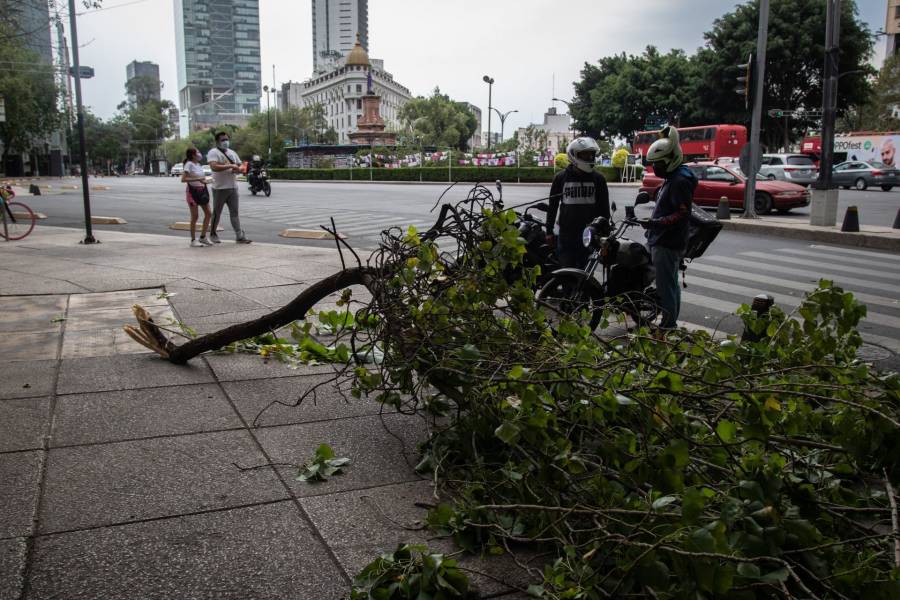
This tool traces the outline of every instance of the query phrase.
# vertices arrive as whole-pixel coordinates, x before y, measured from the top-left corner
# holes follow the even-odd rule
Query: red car
[[[718,207],[720,198],[727,197],[731,209],[743,209],[743,200],[746,178],[741,172],[737,164],[719,164],[707,162],[685,164],[696,175],[699,181],[694,193],[694,202],[700,206]],[[809,206],[810,200],[810,193],[805,187],[784,181],[770,180],[757,176],[756,187],[756,213],[762,215],[767,214],[774,209],[781,213],[787,213],[793,208]],[[661,179],[652,174],[652,169],[647,169],[643,178],[641,191],[647,191],[652,197],[661,183]]]

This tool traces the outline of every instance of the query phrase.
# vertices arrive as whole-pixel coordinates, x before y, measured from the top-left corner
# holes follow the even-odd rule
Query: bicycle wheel
[[[34,227],[36,219],[35,215],[27,205],[15,201],[4,203],[5,213],[5,227],[0,222],[0,237],[10,241],[15,240],[19,240],[25,237],[31,232]]]
[[[558,274],[553,276],[549,280],[537,294],[537,300],[550,309],[547,314],[551,326],[555,328],[558,323],[560,316],[578,317],[585,310],[588,314],[587,324],[593,331],[601,321],[605,299],[601,291],[583,280],[571,274]]]

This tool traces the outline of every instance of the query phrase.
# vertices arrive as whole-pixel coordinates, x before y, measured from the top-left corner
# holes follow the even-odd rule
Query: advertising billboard
[[[900,160],[900,156],[897,156],[897,150],[900,146],[900,135],[876,134],[869,135],[836,135],[834,144],[835,160],[871,161],[872,160],[879,161],[890,167],[897,167]]]

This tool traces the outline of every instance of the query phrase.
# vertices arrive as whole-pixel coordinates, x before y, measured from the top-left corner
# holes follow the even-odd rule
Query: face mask
[[[226,150],[229,149],[230,145],[230,141],[228,140],[224,140],[220,142],[221,149],[222,148]]]

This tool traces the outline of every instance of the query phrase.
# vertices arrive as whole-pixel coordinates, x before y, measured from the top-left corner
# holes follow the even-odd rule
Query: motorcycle
[[[549,209],[548,203],[540,202],[525,209],[523,213],[517,213],[516,225],[521,236],[525,241],[526,252],[522,259],[525,267],[531,268],[539,265],[541,269],[537,279],[537,283],[539,288],[545,285],[559,268],[559,263],[554,249],[546,241],[546,229],[545,222],[532,216],[528,211],[535,210],[546,213]]]
[[[617,224],[604,217],[595,218],[584,230],[582,242],[592,250],[585,269],[565,268],[556,270],[538,293],[537,299],[557,312],[566,315],[576,315],[585,309],[590,315],[589,324],[592,330],[600,324],[605,308],[609,307],[620,310],[633,319],[639,326],[651,324],[660,314],[658,295],[655,288],[655,271],[649,250],[643,243],[625,237],[625,231],[645,223],[635,217],[633,206],[626,209],[626,218]],[[634,205],[650,202],[649,194],[641,192]],[[614,202],[611,209],[615,213],[616,207]]]
[[[251,194],[255,195],[259,192],[263,192],[267,198],[271,195],[271,187],[268,178],[268,172],[265,163],[263,163],[258,155],[254,155],[247,176]]]

